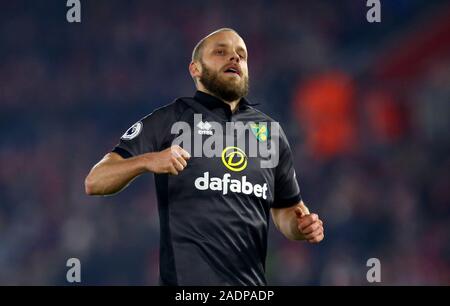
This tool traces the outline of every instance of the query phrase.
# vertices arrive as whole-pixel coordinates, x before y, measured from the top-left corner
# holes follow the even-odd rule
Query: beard
[[[235,101],[247,95],[249,90],[249,80],[248,76],[241,76],[241,80],[238,82],[231,80],[227,80],[220,76],[218,72],[213,71],[206,66],[203,62],[201,62],[202,70],[202,74],[199,80],[203,85],[209,92],[227,102]]]

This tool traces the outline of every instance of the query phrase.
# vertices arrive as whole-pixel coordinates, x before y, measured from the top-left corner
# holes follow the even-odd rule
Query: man
[[[194,131],[194,136],[200,133],[203,145],[214,134],[221,134],[211,128],[213,121],[223,126],[231,122],[274,122],[271,118],[253,108],[244,97],[248,92],[247,48],[243,40],[233,29],[224,28],[211,33],[200,41],[194,49],[189,69],[198,91],[193,98],[179,98],[172,103],[156,110],[132,126],[121,138],[119,144],[98,163],[92,169],[85,181],[86,194],[91,195],[105,195],[117,193],[124,188],[136,177],[149,171],[155,174],[161,228],[160,283],[166,285],[265,285],[265,264],[268,226],[270,211],[276,227],[290,240],[305,240],[310,243],[319,243],[324,237],[322,222],[316,214],[311,214],[301,199],[299,187],[296,180],[291,151],[285,135],[280,131],[278,149],[279,161],[274,167],[261,167],[261,157],[249,155],[248,149],[231,146],[220,148],[222,156],[198,157],[177,145],[172,145],[177,135],[172,133],[172,126],[177,122],[186,122]],[[268,141],[272,136],[256,124],[254,137],[260,142]],[[194,117],[200,113],[202,120],[196,122]],[[232,138],[236,136],[224,135]]]

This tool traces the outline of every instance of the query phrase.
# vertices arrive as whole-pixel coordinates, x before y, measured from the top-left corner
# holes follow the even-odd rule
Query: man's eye
[[[220,54],[220,55],[224,54],[224,51],[222,50],[216,50],[216,54]]]

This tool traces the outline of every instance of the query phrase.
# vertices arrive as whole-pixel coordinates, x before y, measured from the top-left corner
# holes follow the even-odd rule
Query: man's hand
[[[162,151],[149,153],[143,155],[141,156],[147,160],[145,164],[148,171],[158,174],[167,174],[178,175],[187,165],[187,161],[190,157],[190,154],[179,146],[175,145]]]
[[[318,243],[324,239],[324,235],[323,222],[318,218],[317,214],[310,214],[310,213],[306,205],[301,200],[297,205],[285,208],[272,208],[271,211],[274,222],[278,230],[285,235],[288,239],[295,240],[305,240],[311,243]]]
[[[308,210],[307,210],[306,206],[301,207],[296,207],[295,212],[297,219],[297,223],[298,229],[304,239],[310,243],[318,243],[324,239],[324,233],[323,222],[319,218],[317,214],[310,214]],[[306,208],[306,209],[301,208]]]

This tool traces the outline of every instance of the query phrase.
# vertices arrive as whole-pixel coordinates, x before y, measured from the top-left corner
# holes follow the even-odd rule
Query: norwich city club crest
[[[263,142],[267,140],[267,134],[268,134],[267,130],[267,126],[262,124],[258,124],[252,123],[250,126],[253,133],[256,137],[258,141],[262,141]]]

